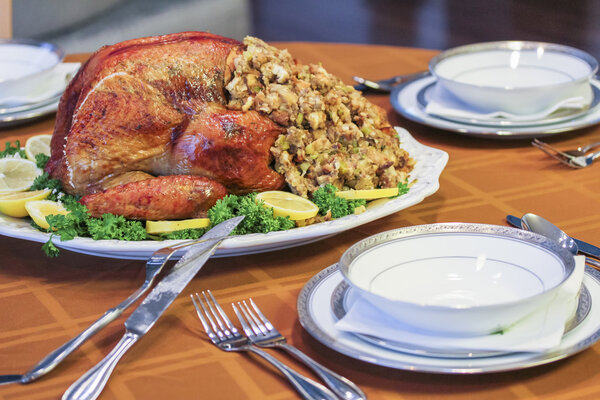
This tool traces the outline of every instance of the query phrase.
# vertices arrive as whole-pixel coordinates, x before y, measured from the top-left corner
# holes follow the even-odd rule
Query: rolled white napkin
[[[449,118],[472,119],[483,121],[497,122],[503,120],[514,122],[533,121],[541,120],[560,109],[565,109],[582,110],[590,105],[592,98],[592,93],[588,91],[583,92],[579,95],[563,99],[557,103],[550,106],[543,110],[536,113],[521,115],[499,110],[497,111],[492,111],[479,108],[475,105],[468,104],[458,99],[439,85],[435,85],[430,91],[425,110],[427,114]]]
[[[12,96],[0,97],[0,107],[14,107],[29,104],[39,103],[52,98],[58,95],[64,91],[67,85],[76,73],[80,67],[82,63],[66,62],[57,65],[47,79],[44,80],[42,84],[34,86],[29,92],[21,94],[17,96],[13,95]]]
[[[512,327],[501,333],[475,337],[449,336],[437,336],[433,333],[424,333],[400,321],[393,318],[374,307],[367,301],[358,296],[344,317],[335,324],[336,328],[344,331],[369,335],[384,339],[427,348],[433,348],[442,350],[473,351],[534,352],[543,352],[558,345],[564,333],[565,325],[575,314],[578,303],[578,297],[583,279],[585,268],[585,256],[575,256],[575,269],[573,273],[557,293],[556,297],[548,304],[517,323]]]

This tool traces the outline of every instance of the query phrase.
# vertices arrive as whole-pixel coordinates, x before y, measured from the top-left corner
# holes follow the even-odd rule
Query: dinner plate
[[[0,127],[8,127],[23,123],[53,113],[57,111],[61,95],[60,94],[38,104],[33,104],[28,107],[25,107],[19,111],[13,112],[0,113]]]
[[[559,346],[542,353],[527,352],[507,353],[486,357],[458,358],[429,356],[407,353],[384,347],[362,339],[356,335],[338,329],[334,326],[337,320],[330,306],[334,292],[343,279],[337,265],[333,265],[320,272],[308,281],[299,294],[297,306],[300,323],[314,338],[333,350],[368,363],[398,369],[423,372],[457,374],[470,374],[506,371],[527,368],[550,363],[573,355],[589,347],[600,339],[600,271],[586,267],[583,283],[588,291],[591,305],[587,314],[577,326],[564,335]]]
[[[428,347],[420,346],[410,343],[385,339],[370,335],[358,333],[353,333],[363,340],[389,349],[395,351],[429,357],[446,358],[470,358],[489,357],[507,353],[508,352],[490,351],[470,351],[446,349],[436,347],[433,337],[432,342],[433,346]],[[334,290],[331,299],[331,309],[337,320],[342,319],[346,314],[349,309],[349,305],[353,304],[354,298],[359,295],[352,290],[348,283],[343,279]],[[587,316],[591,308],[591,296],[585,285],[582,285],[577,308],[575,315],[566,325],[565,333],[569,332],[578,326]]]
[[[520,126],[494,126],[450,120],[431,115],[425,112],[422,102],[426,102],[425,91],[435,82],[435,78],[431,76],[426,76],[394,87],[390,96],[390,101],[394,109],[404,117],[415,122],[428,126],[466,135],[500,139],[522,139],[549,136],[590,126],[600,122],[600,99],[595,98],[600,96],[600,81],[596,80],[591,81],[594,93],[593,107],[577,116],[560,121]]]
[[[233,256],[278,250],[310,243],[334,235],[389,215],[419,203],[426,197],[436,192],[439,188],[439,177],[448,160],[448,154],[441,150],[426,146],[416,141],[405,129],[396,128],[403,148],[416,160],[416,164],[408,179],[415,181],[408,193],[378,206],[367,209],[364,213],[348,216],[330,221],[284,231],[271,232],[264,234],[254,234],[232,237],[224,241],[217,251],[215,257]],[[56,246],[71,251],[98,256],[126,259],[148,259],[152,253],[160,248],[182,242],[173,240],[161,241],[148,240],[144,241],[94,240],[90,238],[77,238],[63,242],[58,238],[53,239]],[[31,227],[28,220],[13,218],[0,214],[0,234],[7,236],[38,242],[47,242],[49,234],[41,232]]]
[[[49,105],[55,103],[59,101],[62,94],[62,91],[52,95],[46,99],[40,101],[36,103],[24,104],[9,106],[4,106],[0,105],[0,117],[8,114],[12,114],[24,112],[29,111]]]
[[[592,85],[592,99],[589,105],[581,109],[563,108],[558,110],[541,119],[521,120],[513,120],[502,118],[470,118],[451,115],[439,115],[427,114],[437,118],[462,124],[500,128],[516,128],[555,124],[568,121],[580,116],[596,108],[600,102],[600,89],[596,85]],[[425,112],[427,105],[432,97],[436,82],[434,81],[421,89],[417,95],[417,100],[420,107]]]

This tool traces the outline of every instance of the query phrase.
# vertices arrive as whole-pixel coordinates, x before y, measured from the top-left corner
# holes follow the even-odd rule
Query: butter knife
[[[600,248],[575,238],[571,237],[574,240],[578,247],[579,252],[588,256],[594,257],[600,259]],[[521,222],[521,218],[511,215],[507,215],[506,219],[508,223],[518,228],[522,228]]]
[[[191,246],[167,276],[164,277],[136,309],[125,322],[126,332],[120,341],[106,357],[74,383],[65,393],[61,399],[65,400],[84,399],[89,400],[96,399],[102,391],[117,363],[129,348],[148,332],[162,314],[198,272],[228,234],[245,218],[241,216],[222,222],[202,236],[208,241]]]

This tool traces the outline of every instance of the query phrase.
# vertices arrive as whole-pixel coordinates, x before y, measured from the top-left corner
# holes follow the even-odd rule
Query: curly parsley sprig
[[[15,140],[14,146],[9,140],[5,144],[5,149],[1,151],[0,152],[0,158],[1,158],[18,155],[25,160],[27,157],[25,152],[22,148],[21,150],[21,145],[19,140]]]
[[[316,190],[313,195],[312,200],[319,208],[319,215],[325,215],[331,210],[331,217],[335,219],[338,218],[353,214],[355,209],[366,204],[366,199],[349,200],[335,195],[338,190],[335,186],[328,184]]]

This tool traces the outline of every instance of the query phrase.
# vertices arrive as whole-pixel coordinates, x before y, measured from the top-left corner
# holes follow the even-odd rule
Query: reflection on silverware
[[[243,352],[251,352],[265,359],[282,372],[296,390],[306,399],[336,399],[335,395],[323,386],[301,375],[258,347],[252,345],[248,338],[242,335],[232,323],[214,297],[210,291],[202,292],[204,300],[197,294],[190,296],[204,329],[212,343],[224,351]]]
[[[576,149],[563,151],[563,153],[573,156],[577,157],[584,156],[588,155],[589,151],[597,147],[600,147],[600,142],[595,142],[585,146],[579,147]]]
[[[537,215],[530,213],[526,213],[521,219],[522,228],[529,230],[547,237],[555,241],[562,247],[566,249],[576,256],[579,251],[577,243],[561,229],[545,219]],[[600,261],[595,260],[587,257],[585,262],[597,268],[600,268]]]
[[[191,246],[170,272],[150,293],[125,322],[126,332],[119,342],[106,357],[88,371],[66,390],[62,400],[72,400],[79,399],[92,400],[98,398],[116,365],[129,348],[148,332],[164,312],[198,272],[209,258],[213,255],[216,249],[223,240],[223,236],[229,234],[245,217],[239,216],[220,223],[204,234],[203,238],[211,240]]]
[[[386,92],[390,92],[393,88],[396,85],[420,78],[429,75],[429,71],[422,71],[417,73],[400,75],[390,78],[381,80],[373,81],[362,78],[357,76],[353,77],[354,81],[363,86],[362,88],[355,86],[357,90],[371,89]]]
[[[285,350],[312,369],[327,385],[331,389],[339,396],[344,399],[366,399],[365,395],[354,383],[321,365],[293,346],[288,344],[286,339],[272,324],[264,315],[252,299],[249,299],[250,307],[245,300],[237,303],[237,307],[232,302],[232,306],[245,333],[252,343],[261,347],[277,347]]]
[[[571,238],[577,243],[580,254],[581,253],[593,257],[600,258],[600,248],[592,245],[588,243],[575,238]],[[521,219],[518,217],[511,215],[507,215],[506,219],[508,223],[518,228],[522,228]]]
[[[145,280],[141,287],[139,288],[126,299],[115,307],[108,310],[96,321],[78,335],[61,346],[49,354],[31,369],[22,376],[20,380],[23,383],[28,383],[44,375],[52,370],[73,351],[103,328],[120,316],[124,311],[141,297],[152,285],[156,277],[162,270],[164,266],[177,251],[193,245],[204,242],[208,240],[205,236],[199,239],[187,241],[177,245],[162,248],[153,253],[146,263],[146,273]]]
[[[570,167],[579,169],[584,168],[592,164],[594,160],[600,157],[600,151],[595,152],[580,156],[575,156],[557,149],[550,145],[535,138],[532,142],[533,146],[541,150],[549,156]]]

